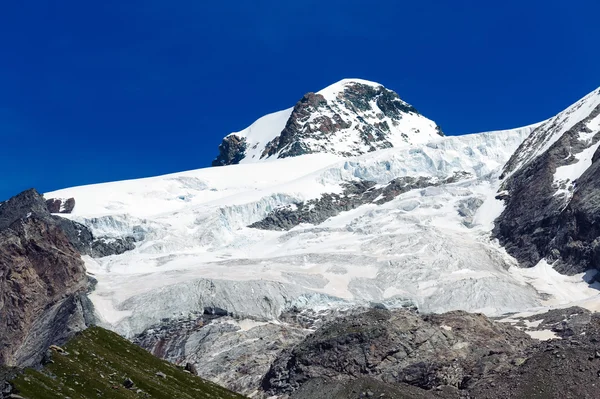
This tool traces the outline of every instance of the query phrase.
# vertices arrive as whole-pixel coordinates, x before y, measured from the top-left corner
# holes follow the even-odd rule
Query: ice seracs
[[[110,327],[131,337],[167,318],[218,308],[241,318],[275,322],[282,311],[291,307],[321,309],[377,303],[387,307],[416,306],[426,313],[460,309],[496,315],[544,306],[550,294],[534,283],[537,274],[515,274],[516,260],[490,236],[498,217],[507,210],[503,197],[515,195],[512,187],[502,187],[538,150],[522,143],[535,142],[545,147],[550,140],[539,132],[555,130],[559,123],[546,122],[517,129],[443,138],[437,126],[389,90],[377,84],[349,78],[303,98],[294,108],[261,118],[221,149],[222,164],[238,162],[242,164],[197,170],[144,179],[72,188],[46,194],[47,198],[75,198],[76,206],[69,216],[105,237],[135,237],[136,248],[123,254],[87,260],[88,268],[99,281],[91,297],[100,316]],[[314,225],[301,220],[280,231],[249,228],[279,208],[298,210],[303,203],[328,197],[323,206],[338,209]],[[364,187],[378,189],[401,177],[424,178],[414,189],[399,191],[385,201],[365,195],[370,201],[349,206],[344,201],[344,186],[350,183],[370,182]],[[591,143],[596,139],[583,129],[576,138]],[[564,128],[576,110],[557,118]],[[589,119],[585,129],[592,129],[597,120]],[[321,212],[320,208],[307,206],[308,212]],[[556,291],[561,303],[564,292]],[[512,155],[521,147],[523,154]]]
[[[437,137],[425,144],[386,149],[346,159],[332,154],[312,154],[244,165],[204,169],[152,178],[72,188],[46,194],[48,198],[56,196],[76,198],[77,204],[70,217],[107,236],[137,236],[137,248],[121,255],[95,259],[88,266],[99,282],[91,297],[100,315],[114,329],[131,337],[166,318],[214,306],[240,316],[269,320],[276,319],[281,311],[291,306],[326,308],[379,302],[388,307],[414,305],[425,311],[464,309],[497,314],[540,305],[536,291],[506,271],[513,261],[488,241],[489,225],[472,222],[487,219],[478,206],[495,196],[498,170],[530,130],[518,130],[453,137]],[[245,227],[263,218],[275,208],[340,191],[343,184],[351,181],[368,180],[383,185],[400,176],[423,176],[441,180],[464,171],[455,183],[412,190],[383,205],[366,204],[316,225],[301,224],[289,231],[265,231]]]

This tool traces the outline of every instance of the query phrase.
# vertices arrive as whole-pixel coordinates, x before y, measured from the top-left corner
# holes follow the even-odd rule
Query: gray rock
[[[221,166],[235,164],[239,163],[245,156],[246,146],[246,142],[245,138],[241,138],[236,135],[229,135],[223,139],[223,142],[219,146],[219,154],[216,159],[212,162],[212,166]]]
[[[439,315],[421,316],[411,310],[400,310],[390,311],[373,309],[363,313],[346,316],[325,325],[296,346],[283,352],[273,364],[263,380],[262,386],[268,395],[290,394],[312,379],[317,378],[341,382],[350,381],[366,375],[388,384],[408,384],[424,389],[431,389],[444,384],[464,389],[489,374],[499,372],[510,365],[510,360],[524,355],[533,342],[529,336],[508,325],[495,323],[482,315],[475,315],[457,311]]]
[[[185,365],[184,370],[194,375],[198,375],[198,372],[196,367],[193,363],[187,362]]]
[[[0,275],[11,276],[7,281],[0,280],[0,302],[3,306],[0,322],[0,336],[3,342],[0,352],[0,364],[23,366],[35,366],[41,360],[47,348],[52,344],[61,344],[86,326],[93,318],[91,304],[85,295],[88,283],[82,259],[57,218],[50,214],[42,197],[34,189],[23,192],[0,205],[0,257],[5,261],[0,263]]]
[[[575,155],[600,141],[600,131],[592,132],[587,124],[600,114],[600,106],[596,106],[588,116],[568,130],[544,152],[536,157],[532,157],[546,145],[547,138],[563,127],[560,119],[553,119],[537,128],[519,148],[508,162],[502,176],[506,178],[502,188],[502,197],[507,207],[495,222],[494,235],[506,249],[523,267],[532,267],[545,257],[560,272],[568,274],[580,273],[592,268],[600,268],[600,242],[597,238],[600,234],[600,196],[598,190],[600,182],[600,151],[594,154],[591,167],[576,181],[565,187],[557,187],[553,180],[556,168],[577,162]],[[591,135],[591,140],[587,142],[579,140],[581,134]]]
[[[286,124],[280,134],[268,143],[264,144],[260,158],[276,155],[280,158],[289,157],[318,152],[332,152],[344,156],[359,155],[369,151],[393,147],[388,138],[390,127],[384,118],[389,118],[392,124],[397,124],[406,114],[419,114],[415,108],[400,99],[396,93],[381,86],[376,87],[356,82],[348,85],[335,101],[328,102],[321,94],[311,92],[306,94],[296,103]],[[247,145],[244,138],[232,134],[225,137],[219,148],[219,154],[212,164],[214,166],[236,164],[246,156]],[[359,132],[360,143],[355,143],[347,152],[336,152],[335,147],[328,144],[330,136],[338,131],[351,128]],[[374,101],[381,112],[375,115],[371,105]],[[435,128],[439,135],[444,136],[439,126]],[[407,131],[403,134],[407,137],[414,132]],[[354,115],[354,119],[347,116]]]
[[[269,230],[289,230],[301,223],[308,223],[317,225],[342,212],[354,209],[362,205],[372,203],[380,205],[393,200],[399,195],[411,190],[437,186],[455,182],[468,177],[469,174],[459,172],[444,180],[424,177],[400,177],[393,180],[383,187],[376,187],[375,183],[370,181],[358,181],[345,184],[343,192],[339,194],[323,194],[320,198],[298,203],[272,211],[263,219],[247,227]],[[468,206],[475,208],[480,200],[472,199],[473,202],[465,203],[465,211]]]
[[[73,210],[75,206],[75,198],[61,199],[56,198],[52,198],[45,201],[48,209],[50,213],[57,213],[70,214]]]

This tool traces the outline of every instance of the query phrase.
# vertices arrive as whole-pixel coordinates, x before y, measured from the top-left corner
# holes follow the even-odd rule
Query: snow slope
[[[535,126],[526,128],[453,137],[438,137],[423,144],[392,148],[346,159],[330,154],[314,154],[265,162],[204,169],[144,179],[71,188],[45,194],[46,198],[76,198],[75,210],[68,217],[88,225],[97,236],[117,237],[132,236],[138,240],[136,249],[120,255],[85,260],[89,271],[99,280],[91,297],[101,318],[112,328],[128,336],[138,333],[165,318],[176,317],[215,306],[245,317],[263,320],[275,320],[282,310],[291,306],[322,308],[379,302],[391,307],[414,304],[424,311],[438,312],[456,309],[499,314],[543,306],[542,297],[529,280],[513,272],[514,260],[488,238],[492,222],[502,211],[502,204],[495,197],[499,184],[497,177],[504,163]],[[441,180],[461,172],[463,177],[454,183],[412,190],[383,205],[367,204],[329,219],[319,225],[302,224],[289,231],[269,231],[247,228],[276,208],[341,191],[344,183],[355,180],[370,180],[382,185],[400,176],[424,176]]]
[[[600,87],[555,116],[541,123],[524,141],[519,149],[515,153],[506,168],[506,173],[510,175],[544,153],[566,133],[584,119],[588,117],[596,108],[600,106]],[[589,122],[589,129],[597,130],[600,119],[597,118],[593,121]],[[580,136],[581,141],[590,141],[595,133],[590,136]]]
[[[247,147],[245,158],[239,163],[250,163],[255,162],[261,158],[262,153],[265,149],[265,145],[277,137],[283,130],[294,108],[288,108],[288,109],[266,115],[260,118],[251,125],[242,131],[232,133],[229,135],[235,135],[246,139]]]

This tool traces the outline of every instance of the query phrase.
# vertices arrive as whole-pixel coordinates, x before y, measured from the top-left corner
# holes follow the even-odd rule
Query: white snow
[[[114,237],[133,236],[138,240],[136,248],[123,254],[96,259],[85,258],[87,268],[99,281],[90,297],[103,321],[126,336],[138,333],[164,318],[201,310],[205,306],[216,306],[262,323],[276,318],[281,310],[292,305],[322,308],[379,302],[391,307],[411,303],[428,313],[460,309],[497,315],[577,302],[593,306],[598,287],[586,285],[582,276],[562,276],[543,262],[531,269],[516,269],[515,262],[497,243],[489,241],[494,219],[502,212],[503,204],[495,198],[501,183],[498,177],[505,162],[536,126],[525,128],[452,137],[422,136],[424,141],[347,158],[325,153],[190,171],[156,177],[70,188],[45,194],[46,198],[75,198],[75,209],[68,217],[88,225],[96,236]],[[267,231],[247,228],[277,208],[320,197],[324,193],[340,193],[343,184],[357,179],[370,180],[381,186],[400,176],[423,176],[440,182],[457,175],[463,176],[454,183],[410,191],[383,205],[368,204],[336,216],[319,225],[302,224],[289,231]],[[257,140],[267,140],[281,126],[285,113],[257,121],[243,133]],[[459,207],[483,201],[470,221],[458,213]],[[323,96],[334,96],[347,81],[324,89]]]
[[[247,128],[241,131],[232,133],[229,135],[235,135],[242,138],[246,138],[246,154],[245,158],[241,160],[240,164],[251,163],[260,160],[261,156],[266,144],[281,134],[293,110],[293,107],[285,110],[266,115],[260,118]]]
[[[525,333],[529,335],[531,338],[536,339],[541,341],[545,341],[553,339],[562,339],[556,335],[556,333],[550,330],[526,330]]]
[[[567,165],[559,167],[555,171],[553,179],[554,184],[557,190],[553,196],[564,196],[565,207],[571,198],[575,187],[576,181],[592,164],[592,160],[594,155],[600,146],[600,139],[596,139],[596,135],[600,135],[600,114],[586,124],[589,131],[580,132],[578,140],[587,146],[584,150],[574,155],[574,161]]]
[[[412,302],[425,311],[460,309],[498,314],[542,305],[536,291],[507,271],[513,261],[487,239],[497,206],[485,206],[476,213],[474,228],[466,228],[457,210],[460,202],[477,197],[487,202],[498,189],[497,172],[524,137],[525,130],[511,131],[454,137],[439,138],[426,144],[383,150],[357,157],[343,159],[329,154],[317,154],[250,164],[196,170],[151,178],[71,188],[46,194],[47,198],[75,198],[76,204],[72,214],[65,215],[89,226],[97,236],[115,237],[133,235],[139,239],[136,249],[117,256],[86,260],[87,268],[99,281],[96,290],[90,296],[103,320],[121,333],[134,334],[164,318],[195,310],[208,303],[254,318],[267,320],[276,317],[280,308],[296,303],[316,307],[327,307],[342,304],[380,301],[390,305]],[[411,191],[382,206],[371,204],[338,215],[317,226],[305,224],[286,232],[256,230],[244,227],[263,218],[273,209],[317,197],[326,192],[340,192],[342,183],[357,179],[368,179],[382,185],[399,176],[427,176],[440,181],[459,172],[466,172],[465,178],[453,184]],[[266,295],[274,306],[264,307],[261,301]]]
[[[513,173],[521,167],[547,151],[560,137],[578,123],[589,116],[592,111],[600,105],[600,89],[596,89],[559,114],[538,125],[533,131],[525,140],[520,148],[515,154],[515,161],[509,173]]]
[[[600,283],[587,284],[587,283],[593,276],[589,273],[570,276],[560,274],[545,260],[541,260],[534,268],[524,268],[512,267],[509,271],[519,280],[526,284],[532,285],[538,292],[547,294],[551,297],[542,301],[542,305],[549,307],[555,307],[584,301],[590,298],[598,297],[600,288]]]

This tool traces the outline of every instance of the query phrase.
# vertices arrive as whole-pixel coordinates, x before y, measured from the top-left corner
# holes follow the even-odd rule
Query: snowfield
[[[573,116],[590,107],[584,100],[547,122],[517,129],[444,138],[434,132],[413,141],[348,159],[326,153],[257,161],[250,153],[240,165],[203,169],[149,178],[70,188],[44,194],[46,198],[75,198],[76,205],[69,217],[90,227],[96,237],[135,237],[136,249],[117,255],[85,260],[88,272],[99,281],[90,297],[100,318],[109,327],[126,336],[136,335],[165,318],[175,318],[212,308],[222,308],[242,318],[275,322],[282,311],[293,306],[320,309],[379,303],[389,307],[416,306],[423,312],[441,312],[458,309],[495,315],[531,311],[577,302],[588,307],[597,306],[598,292],[595,286],[588,286],[585,276],[563,277],[544,262],[531,269],[522,269],[490,236],[494,220],[503,212],[504,203],[496,198],[504,165],[525,139],[548,147],[558,134],[576,122]],[[278,208],[321,197],[325,193],[342,193],[344,184],[364,179],[382,186],[399,177],[428,177],[435,185],[406,192],[381,206],[371,202],[326,220],[319,225],[301,224],[286,232],[247,228]],[[265,116],[239,134],[252,143],[266,142],[280,132],[291,110]],[[576,179],[589,165],[594,148],[578,155],[578,162],[558,170],[556,179]],[[534,147],[515,161],[517,166],[535,157]],[[339,92],[343,81],[320,92],[327,97]],[[538,137],[542,125],[553,134]],[[461,176],[452,183],[440,183],[454,176]]]

